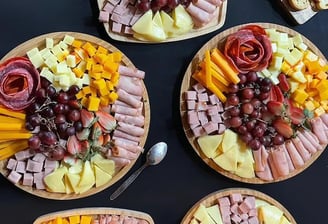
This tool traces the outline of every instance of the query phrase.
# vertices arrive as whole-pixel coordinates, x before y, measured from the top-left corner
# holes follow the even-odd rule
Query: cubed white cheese
[[[74,85],[76,81],[77,78],[76,77],[74,73],[73,72],[69,72],[71,73],[67,73],[69,74],[67,75],[70,81],[71,85]]]
[[[276,52],[275,55],[284,57],[285,55],[289,53],[289,50],[286,48],[284,48],[278,47]]]
[[[82,81],[84,85],[90,85],[91,81],[91,80],[90,76],[86,73],[84,73],[82,80]]]
[[[273,57],[269,67],[270,67],[270,70],[280,70],[282,65],[283,59],[284,58],[280,56],[277,56]]]
[[[71,45],[75,39],[75,38],[69,35],[65,35],[64,40],[63,38],[63,42],[69,45]]]
[[[39,49],[36,47],[28,51],[26,52],[28,53],[26,53],[28,57],[30,57],[34,56],[34,55],[39,53]]]
[[[288,38],[288,48],[289,50],[293,50],[294,48],[294,43],[292,38],[290,38],[292,37]]]
[[[307,50],[305,54],[305,58],[310,61],[314,61],[318,60],[318,56],[311,51],[309,50]]]
[[[68,48],[68,46],[65,42],[61,41],[57,44],[61,47],[62,50],[67,50]]]
[[[66,62],[67,66],[71,67],[72,68],[76,66],[76,59],[74,55],[68,55],[66,58]]]
[[[43,67],[40,73],[40,77],[41,76],[45,78],[52,83],[54,79],[54,74],[50,71],[48,67]]]
[[[288,34],[284,32],[280,32],[279,34],[279,38],[278,42],[288,42]]]
[[[46,38],[46,48],[50,48],[49,49],[53,48],[54,44],[54,42],[53,38]]]
[[[295,58],[295,60],[299,61],[302,60],[303,56],[303,53],[299,50],[296,48],[294,48],[291,52],[290,54]]]
[[[274,53],[277,51],[277,44],[273,42],[271,44],[273,54]]]
[[[53,55],[50,51],[50,49],[46,48],[45,48],[41,50],[40,53],[43,59],[45,60],[52,55]]]
[[[47,58],[44,63],[50,68],[53,72],[56,71],[57,63],[58,65],[57,59],[54,55],[54,57],[52,57],[51,56]]]
[[[40,53],[40,52],[37,53],[29,57],[29,59],[32,63],[35,68],[37,68],[41,67],[44,63],[44,61]]]
[[[83,86],[83,80],[80,78],[76,78],[75,85],[76,85],[81,89]]]
[[[57,74],[61,74],[68,73],[70,71],[65,62],[61,62],[57,64],[56,72]]]
[[[265,70],[264,68],[261,72],[264,77],[270,77],[271,75],[270,71],[269,70],[265,68]]]
[[[296,47],[300,50],[304,52],[306,49],[307,51],[308,46],[304,43],[299,43],[301,44],[297,44]]]
[[[68,74],[61,74],[63,75],[59,75],[59,84],[63,89],[63,87],[67,87],[71,86],[71,82],[69,77]]]
[[[304,75],[301,71],[298,71],[294,72],[291,74],[292,78],[301,83],[306,83],[307,80],[306,79]]]
[[[295,46],[299,45],[299,44],[303,43],[303,40],[301,35],[299,34],[297,34],[293,36],[293,41]]]

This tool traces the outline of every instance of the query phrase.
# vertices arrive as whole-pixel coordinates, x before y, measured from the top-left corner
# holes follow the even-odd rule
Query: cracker
[[[296,10],[301,10],[305,9],[310,6],[309,0],[289,0],[289,3],[292,8]]]

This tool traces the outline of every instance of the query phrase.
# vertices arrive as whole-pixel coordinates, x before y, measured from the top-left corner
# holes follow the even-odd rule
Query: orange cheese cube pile
[[[295,103],[299,107],[314,112],[315,116],[319,116],[324,113],[328,111],[328,73],[328,65],[325,61],[309,50],[303,51],[303,58],[299,61],[293,66],[284,61],[282,65],[282,70],[286,75],[290,77],[289,81],[291,88],[291,98]],[[295,72],[300,69],[299,73]],[[289,74],[295,74],[292,76]]]
[[[81,100],[83,106],[90,111],[97,111],[100,106],[106,106],[115,101],[119,97],[115,91],[115,87],[118,83],[119,79],[119,74],[118,69],[121,62],[122,57],[122,53],[118,51],[109,53],[108,50],[100,46],[97,47],[97,48],[88,42],[83,44],[78,42],[77,44],[74,40],[72,45],[77,47],[75,51],[80,52],[86,52],[85,56],[86,57],[82,59],[86,62],[85,68],[85,72],[80,69],[73,70],[78,78],[82,75],[88,74],[90,79],[90,84],[82,88],[80,92],[76,94],[77,99]]]

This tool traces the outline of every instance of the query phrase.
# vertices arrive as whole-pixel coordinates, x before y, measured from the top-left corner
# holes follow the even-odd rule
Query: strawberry
[[[98,119],[99,124],[104,128],[107,132],[110,131],[114,130],[117,124],[116,120],[113,116],[108,113],[102,111],[98,111],[96,112],[95,112]]]
[[[272,101],[284,102],[284,97],[282,92],[280,88],[278,88],[280,87],[275,85],[273,86],[272,87],[270,91],[269,99]]]
[[[82,150],[82,148],[80,142],[76,137],[77,136],[73,135],[69,137],[67,141],[67,150],[70,154],[75,155],[81,152]]]
[[[104,135],[101,134],[98,138],[93,141],[93,146],[102,146],[104,143]]]
[[[69,106],[74,109],[81,109],[82,107],[82,105],[76,100],[69,100],[68,103]]]
[[[76,138],[77,136],[78,140],[87,140],[89,137],[90,132],[91,132],[89,128],[84,128],[83,130],[77,133],[76,134]]]
[[[279,84],[279,86],[282,92],[285,93],[289,91],[290,90],[290,86],[287,80],[287,78],[285,74],[284,73],[280,73],[278,76]]]
[[[305,115],[303,109],[296,107],[293,105],[290,99],[286,99],[285,102],[287,106],[287,115],[290,119],[292,123],[292,124],[297,125],[301,124],[304,120],[305,119]]]
[[[93,112],[91,112],[85,109],[83,109],[80,111],[81,117],[81,121],[84,128],[90,128],[96,120]]]
[[[287,138],[291,138],[294,134],[294,132],[292,128],[289,123],[281,118],[277,118],[272,122],[272,126],[274,127],[276,131],[284,137]]]
[[[270,101],[267,103],[267,107],[268,109],[273,115],[278,116],[282,116],[283,112],[285,111],[285,107],[283,103],[282,102],[274,101]]]
[[[102,129],[99,123],[100,122],[95,122],[92,127],[91,138],[93,140],[97,140],[99,137],[100,136],[102,135]]]

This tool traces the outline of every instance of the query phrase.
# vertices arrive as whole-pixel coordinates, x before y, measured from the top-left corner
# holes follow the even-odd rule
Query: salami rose
[[[250,71],[260,71],[267,67],[271,59],[272,54],[272,50],[271,43],[265,32],[265,31],[262,27],[255,25],[249,25],[242,28],[236,32],[228,36],[224,48],[224,54],[228,59],[236,68],[240,73],[247,73]]]
[[[39,73],[28,59],[23,57],[15,57],[10,59],[9,59],[0,65],[0,104],[1,104],[13,110],[21,110],[27,107],[33,102],[36,91],[40,88],[40,77]]]

